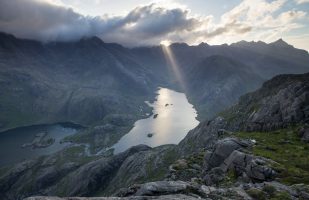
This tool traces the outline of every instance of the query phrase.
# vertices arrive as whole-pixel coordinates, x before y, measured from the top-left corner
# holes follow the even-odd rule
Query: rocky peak
[[[291,47],[291,45],[290,45],[281,38],[276,41],[271,43],[270,44],[270,45],[278,47]]]

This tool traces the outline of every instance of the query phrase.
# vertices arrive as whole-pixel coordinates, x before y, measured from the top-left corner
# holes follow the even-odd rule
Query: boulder
[[[198,198],[181,194],[174,194],[176,195],[172,195],[152,196],[143,196],[123,197],[67,197],[63,198],[57,197],[49,197],[39,196],[26,198],[25,200],[197,200]]]
[[[309,128],[305,128],[303,131],[302,137],[301,140],[308,143],[309,141]]]
[[[150,196],[157,195],[181,193],[186,191],[190,186],[188,183],[181,181],[159,181],[157,182],[151,182],[143,184],[140,188],[136,191],[135,196]]]
[[[252,142],[247,140],[243,140],[235,138],[227,138],[220,140],[215,144],[214,151],[212,152],[207,152],[205,156],[204,165],[204,170],[207,171],[211,170],[212,168],[220,166],[227,157],[235,150],[237,150],[250,147],[252,146]]]
[[[222,171],[226,172],[229,170],[233,170],[235,171],[237,176],[239,176],[243,175],[243,173],[253,181],[266,181],[271,180],[275,177],[276,173],[276,172],[269,167],[267,165],[267,161],[259,157],[258,157],[235,150],[221,165],[220,167]]]
[[[260,158],[254,157],[248,164],[245,170],[246,173],[251,180],[256,181],[266,181],[273,180],[276,175],[276,173],[273,169],[268,166],[264,160]]]

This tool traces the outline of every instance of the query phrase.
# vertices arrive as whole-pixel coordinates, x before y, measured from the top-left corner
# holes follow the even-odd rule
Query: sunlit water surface
[[[188,101],[184,93],[180,93],[166,88],[160,88],[158,91],[157,100],[152,104],[149,105],[153,107],[153,115],[149,116],[149,118],[139,120],[135,122],[134,127],[129,133],[125,135],[113,146],[115,154],[122,152],[131,147],[140,144],[144,144],[149,146],[154,147],[165,144],[177,144],[185,137],[189,130],[190,130],[197,126],[199,122],[196,120],[197,113],[193,106]],[[154,114],[158,114],[156,118],[154,118]],[[151,137],[147,134],[153,134]]]

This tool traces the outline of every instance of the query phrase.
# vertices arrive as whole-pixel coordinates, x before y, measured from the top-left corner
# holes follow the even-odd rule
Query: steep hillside
[[[147,100],[153,95],[155,84],[153,77],[148,70],[134,61],[127,52],[127,49],[120,46],[116,49],[114,44],[106,44],[96,37],[81,40],[76,42],[54,43],[44,44],[34,41],[17,39],[10,35],[0,34],[0,86],[1,84],[0,110],[2,114],[0,118],[0,130],[21,126],[42,123],[51,123],[65,121],[70,121],[84,125],[90,125],[100,122],[106,116],[110,114],[133,114],[138,116],[144,114],[139,112],[140,106],[144,106],[143,101]]]
[[[217,56],[209,56],[204,60],[191,68],[187,77],[189,88],[187,92],[192,101],[197,107],[200,112],[200,117],[201,119],[204,113],[212,114],[212,115],[221,111],[222,107],[227,107],[233,103],[235,103],[239,97],[247,92],[255,89],[259,86],[263,79],[259,76],[253,73],[252,72],[249,67],[238,61],[224,56]]]
[[[309,73],[301,75],[281,75],[276,77],[271,80],[264,83],[260,90],[247,94],[241,97],[238,103],[234,106],[221,114],[221,116],[225,117],[232,129],[241,129],[249,131],[260,131],[262,130],[267,131],[286,127],[293,124],[303,122],[301,123],[309,122]]]

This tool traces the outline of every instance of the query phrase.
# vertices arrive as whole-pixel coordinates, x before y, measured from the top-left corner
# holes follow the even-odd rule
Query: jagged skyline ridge
[[[97,36],[107,42],[114,42],[131,47],[135,46],[156,45],[163,41],[178,42],[184,42],[192,45],[204,42],[211,44],[231,43],[242,40],[271,42],[281,38],[298,48],[309,49],[306,44],[309,37],[307,33],[308,28],[307,1],[287,1],[283,0],[267,1],[247,0],[226,2],[221,9],[217,8],[218,12],[209,14],[209,7],[213,6],[210,2],[204,1],[205,9],[201,6],[200,11],[185,0],[163,1],[155,1],[149,2],[133,0],[126,4],[128,8],[125,14],[118,13],[114,15],[103,13],[99,16],[96,12],[90,13],[82,9],[85,4],[81,1],[61,0],[5,0],[0,2],[0,31],[11,33],[18,37],[46,41],[62,41],[75,40],[85,37]],[[86,4],[101,8],[108,7],[118,2],[102,1],[91,2]],[[206,14],[199,14],[204,9]]]

